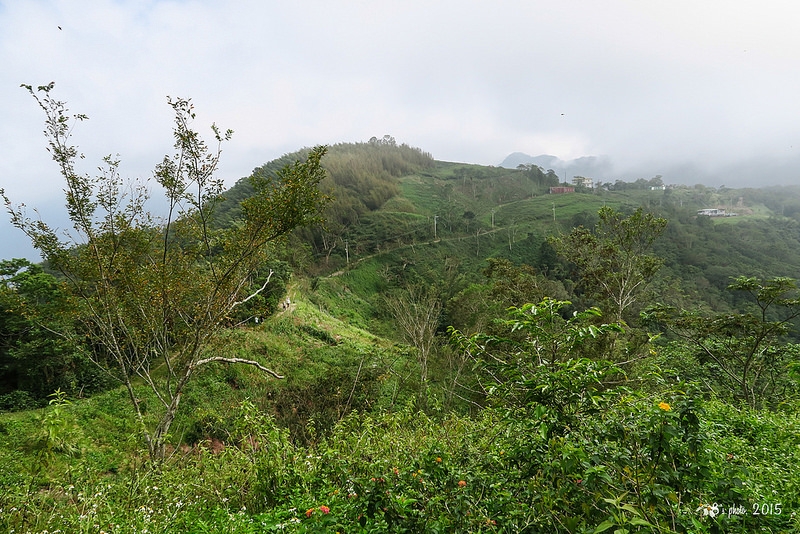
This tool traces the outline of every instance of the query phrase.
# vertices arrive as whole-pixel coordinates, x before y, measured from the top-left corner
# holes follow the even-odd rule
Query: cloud
[[[496,165],[511,152],[544,153],[567,159],[585,155],[608,155],[618,168],[654,175],[664,168],[677,169],[707,169],[710,173],[742,168],[742,178],[763,179],[752,161],[772,161],[777,169],[797,161],[800,133],[795,118],[800,112],[799,34],[794,29],[794,6],[784,3],[758,3],[739,1],[609,2],[500,0],[496,2],[397,0],[382,2],[300,0],[293,2],[182,0],[43,0],[0,4],[0,187],[27,204],[53,205],[61,189],[59,178],[43,147],[42,114],[18,84],[56,82],[56,96],[92,118],[75,130],[75,140],[86,154],[89,172],[105,154],[120,153],[125,176],[146,177],[171,146],[171,116],[165,97],[192,97],[198,111],[197,126],[203,132],[213,122],[236,131],[233,142],[225,148],[221,175],[230,184],[268,160],[308,145],[363,140],[388,133],[445,160]]]

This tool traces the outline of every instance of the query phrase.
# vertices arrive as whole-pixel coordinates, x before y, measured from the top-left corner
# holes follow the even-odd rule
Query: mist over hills
[[[781,157],[763,156],[754,156],[737,160],[732,158],[731,163],[714,166],[688,161],[659,162],[655,161],[629,165],[620,164],[608,156],[585,156],[574,159],[564,160],[552,155],[531,156],[521,152],[515,152],[508,155],[498,166],[515,170],[520,164],[534,164],[545,170],[553,169],[562,181],[569,181],[575,176],[583,176],[604,182],[627,181],[634,181],[640,178],[649,179],[657,175],[663,176],[664,183],[690,185],[700,184],[712,187],[726,186],[731,187],[764,187],[778,185],[800,184],[800,154]]]
[[[532,156],[519,151],[509,154],[498,166],[502,168],[515,169],[521,164],[534,164],[545,170],[553,169],[561,181],[569,181],[575,176],[584,176],[598,181],[614,183],[618,180],[633,182],[642,178],[648,180],[660,174],[665,184],[695,185],[700,184],[710,187],[747,187],[758,188],[785,185],[800,185],[800,155],[770,156],[754,156],[732,160],[727,164],[714,166],[681,159],[680,154],[670,161],[666,159],[633,163],[621,162],[607,155],[587,156],[566,160],[553,155],[542,155]],[[0,258],[25,257],[34,261],[40,261],[39,253],[31,247],[29,239],[21,232],[11,226],[6,216],[0,219],[0,233],[3,237],[0,247]],[[63,205],[63,199],[58,195],[42,200],[20,198],[15,200],[31,204],[49,221],[57,227],[66,229],[70,227]],[[285,162],[281,157],[276,162]]]
[[[611,160],[606,156],[586,156],[566,161],[551,155],[530,156],[520,152],[514,152],[505,158],[499,166],[515,170],[520,165],[534,164],[545,170],[553,169],[562,180],[568,181],[574,176],[581,176],[590,177],[606,181],[611,180],[614,175],[614,169]]]

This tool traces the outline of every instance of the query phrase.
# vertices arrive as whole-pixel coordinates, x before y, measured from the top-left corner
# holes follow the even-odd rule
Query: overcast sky
[[[752,161],[781,165],[800,162],[800,6],[790,1],[535,0],[449,1],[426,0],[314,1],[0,0],[0,184],[15,201],[39,207],[45,219],[61,217],[61,180],[44,147],[42,112],[20,85],[56,82],[55,96],[91,118],[76,128],[74,140],[87,157],[87,172],[97,167],[103,155],[120,153],[123,176],[146,178],[171,147],[171,116],[166,97],[191,97],[198,112],[196,126],[205,133],[212,122],[236,132],[226,148],[220,175],[231,184],[265,162],[308,145],[361,141],[386,134],[430,152],[436,159],[497,166],[509,153],[550,154],[566,159],[589,155],[607,155],[621,176],[664,174],[667,183],[696,183],[669,170],[689,166],[716,172]],[[0,258],[19,256],[38,258],[4,216],[0,221]],[[794,167],[787,174],[748,177],[761,186],[793,179]]]

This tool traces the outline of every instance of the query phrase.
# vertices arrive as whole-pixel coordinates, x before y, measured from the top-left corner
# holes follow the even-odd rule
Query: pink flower
[[[323,505],[319,507],[319,509],[322,513],[326,514],[330,513],[330,508],[324,505]]]

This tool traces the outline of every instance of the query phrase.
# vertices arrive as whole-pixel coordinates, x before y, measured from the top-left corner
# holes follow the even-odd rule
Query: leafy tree
[[[65,181],[66,204],[75,234],[63,242],[56,230],[43,221],[28,218],[23,207],[14,207],[2,191],[13,224],[27,234],[46,261],[63,275],[75,299],[76,335],[89,340],[93,361],[126,387],[153,461],[163,460],[170,428],[189,380],[201,366],[214,362],[251,364],[278,378],[282,376],[254,360],[206,355],[203,350],[225,324],[233,311],[266,289],[271,276],[259,287],[249,293],[250,278],[268,260],[270,247],[296,228],[317,221],[328,198],[317,188],[324,175],[320,162],[327,149],[321,146],[310,151],[307,160],[286,166],[274,176],[255,176],[253,182],[254,195],[242,201],[242,220],[230,228],[216,228],[213,224],[216,205],[221,201],[222,181],[214,176],[220,157],[221,145],[233,135],[212,125],[217,148],[212,150],[190,125],[195,116],[190,100],[167,99],[175,115],[175,154],[164,158],[155,171],[155,180],[166,190],[167,214],[160,222],[144,207],[149,194],[142,184],[126,184],[118,174],[119,159],[107,157],[99,175],[94,178],[77,172],[78,149],[71,144],[73,122],[87,119],[83,114],[70,118],[65,104],[51,97],[53,83],[36,89],[24,85],[45,113],[48,148]],[[156,399],[150,403],[136,388],[143,381]]]
[[[253,272],[246,293],[257,293],[246,302],[236,308],[230,316],[232,324],[241,324],[253,321],[258,322],[273,314],[278,310],[286,295],[287,290],[286,285],[291,277],[291,270],[288,264],[282,261],[269,261],[266,265]],[[260,291],[258,290],[267,282],[266,288]]]
[[[0,260],[0,409],[25,409],[41,403],[57,389],[72,395],[94,392],[106,385],[98,369],[87,360],[80,347],[60,333],[71,329],[69,321],[59,320],[58,309],[68,304],[68,295],[57,279],[26,259]]]
[[[798,365],[798,346],[782,344],[783,337],[788,333],[794,319],[800,316],[800,297],[796,283],[792,278],[780,277],[765,280],[742,276],[735,279],[727,288],[747,294],[755,306],[752,312],[738,313],[725,313],[707,316],[695,311],[680,311],[673,307],[655,306],[643,312],[644,324],[658,325],[686,341],[699,351],[698,360],[711,370],[717,385],[730,393],[737,399],[755,408],[783,400],[794,387],[788,377],[788,367]]]
[[[552,238],[551,242],[561,255],[577,266],[583,285],[597,298],[609,304],[615,321],[622,321],[626,313],[661,266],[662,260],[650,253],[654,241],[660,236],[667,224],[666,219],[645,214],[641,207],[628,217],[609,207],[603,207],[598,212],[599,220],[593,230],[581,226],[573,229],[569,235]]]
[[[508,318],[497,320],[496,333],[489,334],[481,332],[468,336],[451,327],[449,331],[452,343],[478,361],[485,372],[484,390],[510,408],[528,406],[532,399],[549,395],[553,392],[540,390],[542,385],[537,378],[556,369],[582,361],[580,365],[594,367],[587,355],[593,353],[592,345],[624,330],[618,323],[600,323],[601,313],[597,307],[574,313],[568,318],[562,317],[561,312],[571,302],[545,298],[540,303],[508,308]],[[615,367],[608,362],[599,367]]]
[[[512,306],[521,306],[529,302],[538,302],[547,297],[558,299],[566,299],[567,295],[561,283],[549,280],[545,276],[536,273],[534,269],[528,265],[516,266],[506,259],[498,258],[490,258],[488,267],[482,272],[491,282],[491,291],[493,299],[505,308]]]
[[[548,169],[544,178],[544,184],[546,187],[550,187],[559,186],[560,180],[558,176],[553,169]]]
[[[497,314],[498,303],[493,300],[490,287],[484,284],[471,284],[454,295],[447,303],[445,314],[445,323],[463,332],[470,334],[486,330],[489,323]]]

